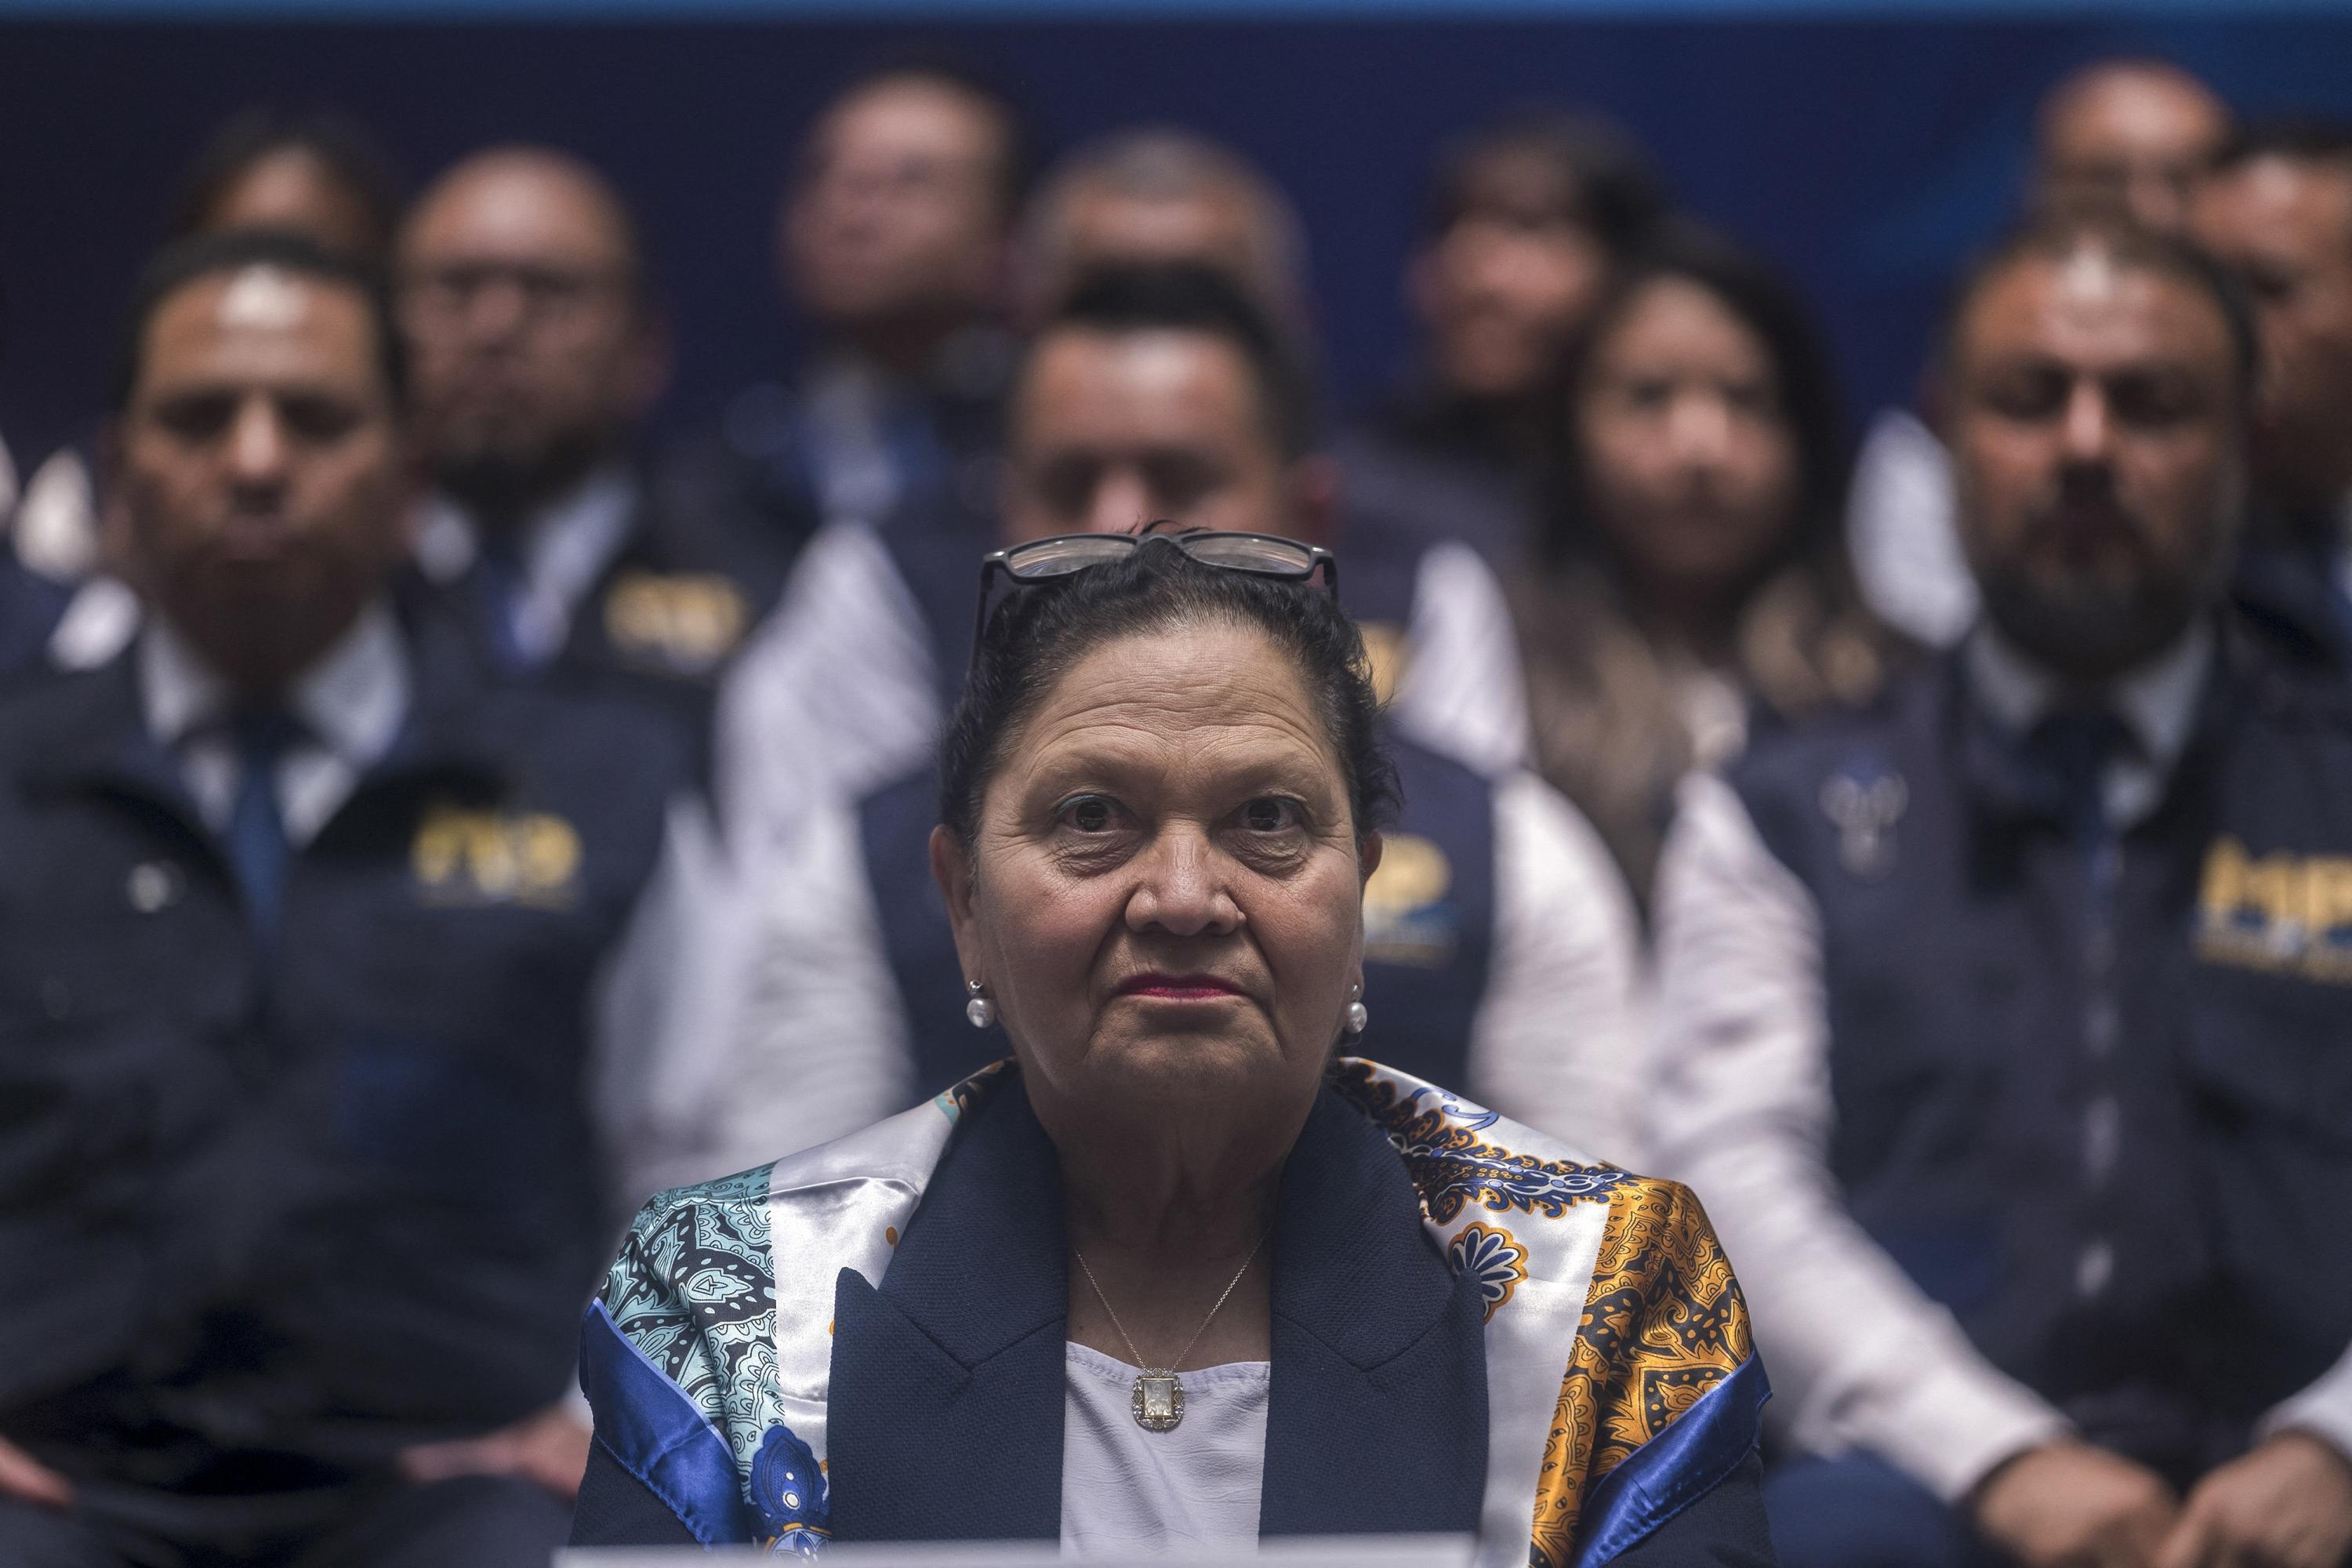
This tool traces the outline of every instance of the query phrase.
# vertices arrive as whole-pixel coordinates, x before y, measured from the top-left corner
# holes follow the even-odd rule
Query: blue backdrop
[[[1343,402],[1391,374],[1409,342],[1397,279],[1426,158],[1444,134],[1504,106],[1549,98],[1601,107],[1647,139],[1690,206],[1768,249],[1806,284],[1834,335],[1856,411],[1906,395],[1951,261],[2000,222],[2013,198],[2033,99],[2063,68],[2106,50],[2158,51],[2199,69],[2242,108],[2352,110],[2352,9],[2337,5],[2218,15],[2168,5],[2143,13],[2034,18],[2002,2],[1931,19],[1862,15],[1843,2],[1796,14],[1738,0],[1704,17],[1574,14],[1443,16],[1304,4],[1254,20],[1237,5],[1079,19],[1066,1],[1026,20],[845,21],[836,16],[516,16],[494,5],[467,19],[397,19],[382,12],[329,22],[131,15],[101,20],[49,18],[40,0],[0,0],[0,426],[22,459],[86,427],[100,401],[116,309],[188,157],[220,117],[252,101],[343,104],[376,127],[415,178],[489,139],[542,139],[572,147],[608,168],[644,213],[679,323],[679,377],[666,420],[704,419],[727,394],[787,365],[794,334],[771,287],[768,230],[786,149],[830,83],[862,63],[911,43],[950,42],[989,61],[1032,108],[1050,146],[1138,119],[1182,121],[1234,142],[1289,186],[1308,223],[1330,366]]]

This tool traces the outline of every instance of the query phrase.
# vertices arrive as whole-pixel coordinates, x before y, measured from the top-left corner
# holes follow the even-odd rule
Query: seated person
[[[1003,491],[987,506],[903,510],[877,525],[856,518],[831,521],[810,542],[777,610],[721,689],[717,731],[719,808],[730,840],[749,851],[791,833],[812,806],[855,798],[925,763],[958,684],[969,639],[960,605],[971,561],[998,542],[995,506],[1044,518],[1050,531],[1139,525],[1156,517],[1215,527],[1231,494],[1252,494],[1258,517],[1283,516],[1283,533],[1318,539],[1335,525],[1332,465],[1316,448],[1315,397],[1294,342],[1220,270],[1203,263],[1104,268],[1097,284],[1061,304],[1018,362],[1009,405]],[[1374,649],[1376,675],[1403,731],[1455,761],[1495,776],[1510,771],[1522,741],[1504,722],[1516,712],[1517,670],[1501,587],[1468,551],[1443,546],[1349,578],[1349,603]],[[1239,449],[1189,453],[1183,472],[1165,463],[1129,465],[1131,479],[1150,472],[1153,494],[1096,486],[1086,400],[1040,374],[1041,367],[1092,367],[1108,358],[1145,398],[1136,416],[1155,421],[1200,395],[1219,439],[1239,433]],[[1025,404],[1045,401],[1062,413],[1072,436],[1042,444]],[[1131,456],[1162,438],[1130,417],[1122,437]],[[1210,322],[1204,331],[1155,319],[1171,310]],[[1251,400],[1264,390],[1265,418]]]
[[[1635,1146],[1641,1068],[1636,921],[1605,851],[1569,803],[1525,771],[1491,780],[1398,727],[1391,742],[1404,779],[1404,807],[1365,898],[1367,979],[1382,1005],[1372,1046],[1415,1076],[1455,1082],[1523,1122],[1614,1156]],[[936,814],[935,763],[915,751],[866,790],[806,806],[793,832],[744,851],[738,949],[717,1023],[729,1065],[709,1084],[714,1142],[704,1174],[846,1132],[969,1075],[1001,1051],[995,1037],[965,1027],[947,910],[921,868]],[[1056,535],[1131,532],[1138,516],[1168,516],[1180,525],[1313,540],[1321,534],[1297,486],[1295,403],[1246,303],[1212,272],[1148,269],[1097,275],[1041,334],[1017,379],[1008,434],[1013,464],[1000,542],[1009,546]],[[940,549],[918,564],[941,602],[953,574],[969,578],[975,558]],[[941,624],[935,635],[960,680],[971,629]]]
[[[204,146],[184,180],[166,225],[169,238],[254,230],[299,235],[333,253],[373,267],[386,258],[399,209],[401,185],[367,129],[335,111],[287,114],[258,107],[233,116]],[[35,573],[77,589],[51,647],[53,661],[68,668],[90,668],[118,654],[136,630],[139,602],[107,555],[99,485],[102,466],[94,419],[84,437],[53,452],[27,479],[12,541],[19,556]]]
[[[948,906],[970,1021],[1003,1026],[1013,1059],[824,1149],[657,1198],[641,1214],[584,1325],[582,1366],[597,1427],[572,1535],[578,1544],[1029,1540],[1121,1555],[1181,1542],[1242,1550],[1283,1535],[1480,1531],[1498,1560],[1538,1564],[1769,1565],[1753,1449],[1764,1384],[1734,1279],[1689,1193],[1601,1164],[1420,1080],[1339,1051],[1370,1024],[1361,906],[1395,798],[1360,643],[1329,590],[1325,557],[1289,542],[1196,533],[1092,536],[1007,552],[987,577],[976,661],[944,745],[929,865]]]
[[[676,447],[663,463],[663,494],[756,538],[780,529],[797,542],[808,518],[878,520],[904,507],[928,511],[990,482],[1011,343],[1007,330],[1011,237],[1028,175],[1028,132],[1016,105],[979,73],[943,55],[893,61],[850,79],[820,109],[797,150],[774,224],[774,274],[810,351],[800,363],[735,395],[717,428]]]
[[[2241,564],[2237,595],[2252,617],[2291,650],[2324,665],[2352,671],[2352,124],[2287,121],[2250,127],[2225,147],[2214,174],[2200,186],[2195,208],[2200,242],[2236,270],[2246,285],[2263,339],[2266,374],[2252,453],[2257,504]]]
[[[1016,255],[1023,315],[1033,328],[1047,320],[1092,272],[1104,268],[1194,261],[1221,270],[1269,317],[1304,338],[1307,329],[1306,244],[1302,222],[1286,195],[1237,152],[1196,132],[1169,125],[1120,130],[1079,148],[1054,166],[1028,203]]]
[[[2028,211],[2116,213],[2156,232],[2179,235],[2189,226],[2200,184],[2231,132],[2231,111],[2209,85],[2173,63],[2149,57],[2096,59],[2070,72],[2045,90],[2034,118],[2034,147],[2021,204]],[[1874,612],[1924,645],[1945,648],[1958,643],[1977,619],[1978,595],[1955,531],[1953,483],[1948,457],[1935,433],[1908,408],[1885,408],[1874,416],[1860,449],[1852,487],[1849,522],[1859,586]]]
[[[419,538],[417,565],[494,672],[622,679],[702,722],[717,679],[751,626],[778,594],[799,539],[782,528],[756,535],[698,511],[658,504],[628,452],[667,374],[667,347],[632,216],[604,177],[565,153],[515,146],[473,154],[433,183],[412,209],[398,242],[398,302],[415,364],[418,424],[436,488]]]
[[[1659,876],[1659,1143],[1670,1169],[1703,1188],[1745,1267],[1782,1397],[1775,1407],[1790,1458],[1767,1481],[1776,1543],[1790,1564],[2261,1564],[2338,1568],[2352,1542],[2352,1268],[2341,1218],[2352,1203],[2347,1024],[2352,1018],[2352,720],[2336,683],[2277,660],[2228,619],[2225,592],[2247,475],[2242,434],[2257,380],[2252,329],[2221,276],[2197,253],[2108,219],[2049,220],[2005,242],[1964,282],[1944,335],[1942,405],[1984,618],[1960,647],[1895,686],[1873,710],[1760,739],[1724,778],[1692,777]]]
[[[0,1556],[68,1568],[186,1562],[538,1568],[562,1537],[587,1437],[570,1404],[577,1315],[625,1206],[600,1131],[599,1086],[634,1101],[627,1008],[658,994],[665,805],[691,768],[681,737],[647,712],[548,693],[481,689],[395,618],[385,590],[405,551],[412,494],[402,352],[372,276],[291,237],[245,235],[183,242],[152,264],[130,311],[110,443],[129,569],[149,609],[134,645],[108,665],[26,686],[0,715]]]
[[[1644,252],[1601,302],[1560,378],[1559,443],[1537,570],[1520,580],[1513,603],[1526,673],[1528,751],[1535,769],[1578,804],[1603,835],[1638,898],[1646,902],[1676,783],[1692,766],[1715,767],[1738,753],[1752,721],[1774,724],[1872,695],[1897,643],[1866,613],[1853,584],[1842,539],[1843,429],[1826,354],[1801,301],[1760,263],[1716,241],[1684,236]]]
[[[1650,243],[1669,216],[1668,199],[1646,156],[1611,123],[1585,115],[1547,110],[1512,113],[1475,130],[1447,149],[1431,182],[1404,287],[1422,334],[1412,366],[1335,445],[1349,494],[1370,512],[1370,531],[1416,533],[1424,547],[1444,539],[1462,540],[1503,571],[1517,568],[1528,540],[1528,515],[1554,434],[1546,395],[1555,369],[1626,256]]]

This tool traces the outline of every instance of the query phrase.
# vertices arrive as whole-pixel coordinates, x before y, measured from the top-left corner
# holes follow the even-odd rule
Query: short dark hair
[[[980,809],[987,786],[1003,765],[1013,737],[1054,685],[1092,650],[1126,637],[1213,620],[1258,631],[1288,655],[1310,694],[1343,770],[1358,837],[1380,830],[1392,819],[1400,796],[1395,769],[1379,737],[1380,710],[1363,644],[1355,624],[1322,587],[1202,564],[1161,534],[1116,563],[1087,568],[1053,584],[1013,592],[992,612],[940,750],[940,818],[969,852],[975,844]]]
[[[365,307],[374,335],[377,368],[394,413],[404,411],[408,386],[407,357],[380,268],[330,252],[303,237],[272,231],[239,231],[191,237],[168,245],[147,264],[135,285],[121,329],[109,396],[109,409],[118,416],[128,408],[144,369],[148,331],[154,317],[173,297],[200,279],[254,268],[275,268],[357,294]]]
[[[1693,283],[1725,307],[1763,344],[1798,460],[1798,513],[1791,533],[1776,563],[1841,547],[1848,468],[1847,430],[1832,361],[1812,312],[1801,294],[1768,262],[1728,240],[1690,224],[1672,225],[1628,259],[1568,353],[1561,374],[1554,429],[1560,433],[1550,487],[1549,521],[1541,555],[1551,564],[1603,548],[1591,517],[1590,474],[1572,426],[1575,409],[1601,351],[1652,286],[1667,280]]]
[[[2185,282],[2210,300],[2223,321],[2241,390],[2252,395],[2260,367],[2259,338],[2252,310],[2238,278],[2207,254],[2183,239],[2145,228],[2120,213],[2069,212],[2036,216],[2011,229],[1963,268],[1947,305],[1937,342],[1937,374],[1948,376],[1957,364],[1959,334],[1969,310],[1989,286],[2027,260],[2063,261],[2089,249],[2104,253],[2120,268],[2153,272]]]
[[[898,82],[917,82],[944,88],[978,104],[997,124],[1003,147],[993,191],[1003,223],[1008,230],[1017,219],[1036,171],[1036,137],[1026,114],[991,68],[965,52],[940,46],[898,50],[854,72],[827,99],[811,123],[820,126],[843,105],[880,87]]]
[[[1242,287],[1221,268],[1199,261],[1108,265],[1087,271],[1034,333],[1028,356],[1057,331],[1079,331],[1118,335],[1160,331],[1196,332],[1223,340],[1239,353],[1247,366],[1284,458],[1294,459],[1314,448],[1318,417],[1315,392],[1302,354]]]
[[[1654,164],[1631,135],[1611,121],[1595,115],[1547,107],[1527,107],[1507,113],[1454,140],[1441,153],[1424,200],[1422,226],[1426,238],[1442,235],[1464,216],[1472,204],[1480,168],[1501,157],[1529,156],[1549,166],[1568,194],[1565,217],[1590,230],[1606,250],[1618,256],[1650,243],[1673,209]]]
[[[2241,125],[2218,155],[2214,167],[2219,172],[2230,172],[2259,160],[2275,159],[2296,163],[2330,165],[2337,176],[2352,182],[2352,122],[2318,115],[2292,115],[2268,119]]]
[[[360,210],[370,234],[366,258],[380,259],[391,247],[402,205],[402,187],[388,158],[370,132],[351,116],[332,110],[286,111],[257,106],[243,111],[224,124],[201,152],[184,182],[166,231],[172,238],[186,237],[206,231],[214,210],[257,163],[282,152],[299,152],[317,160]]]

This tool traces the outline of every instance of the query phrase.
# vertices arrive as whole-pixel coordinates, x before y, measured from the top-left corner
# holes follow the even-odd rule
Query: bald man
[[[1289,197],[1238,153],[1196,132],[1174,127],[1145,126],[1117,132],[1077,151],[1053,170],[1030,205],[1022,227],[1018,270],[1024,313],[1033,323],[1049,318],[1087,272],[1103,267],[1196,262],[1213,266],[1244,289],[1267,317],[1302,330],[1307,317],[1305,233]]]
[[[687,506],[656,507],[630,458],[640,423],[667,384],[669,350],[632,216],[607,180],[579,159],[546,148],[506,147],[475,153],[446,172],[416,202],[397,241],[398,308],[415,364],[419,435],[436,485],[418,545],[419,570],[490,671],[526,679],[562,667],[673,694],[698,718],[709,685],[782,576],[790,548],[725,528]]]
[[[2168,235],[2185,232],[2197,184],[2212,166],[2231,130],[2231,113],[2210,89],[2183,69],[2160,60],[2126,58],[2097,61],[2063,79],[2045,95],[2038,120],[2033,197],[2041,207],[2062,210],[2087,207],[2120,211],[2143,226]]]

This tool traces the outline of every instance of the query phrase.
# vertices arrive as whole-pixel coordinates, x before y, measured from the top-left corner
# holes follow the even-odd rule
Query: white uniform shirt
[[[637,500],[636,486],[623,470],[608,467],[595,472],[524,522],[519,552],[522,581],[512,613],[514,642],[534,668],[554,658],[568,643],[572,621],[594,584],[626,543]],[[480,553],[478,525],[448,496],[436,495],[428,502],[415,550],[417,565],[429,581],[446,588],[470,571]]]
[[[1961,1499],[2002,1460],[2065,1434],[2069,1424],[2053,1405],[1988,1363],[1948,1310],[1927,1297],[1849,1215],[1827,1162],[1833,1116],[1821,917],[1809,889],[1767,847],[1736,793],[1719,778],[1697,773],[1685,782],[1657,881],[1658,1034],[1653,1104],[1673,1110],[1651,1129],[1660,1169],[1700,1192],[1737,1267],[1773,1372],[1775,1420],[1800,1447],[1824,1455],[1870,1448],[1950,1502]],[[2111,813],[2126,823],[2147,815],[2186,744],[2213,641],[2203,629],[2116,687],[2114,701],[2137,748],[2111,765],[2105,784]],[[1969,645],[1973,686],[1999,721],[2022,729],[2052,707],[2057,688],[2020,656],[1980,637]],[[2321,1383],[2274,1412],[2264,1430],[2286,1424],[2314,1430],[2352,1455],[2352,1353]]]

